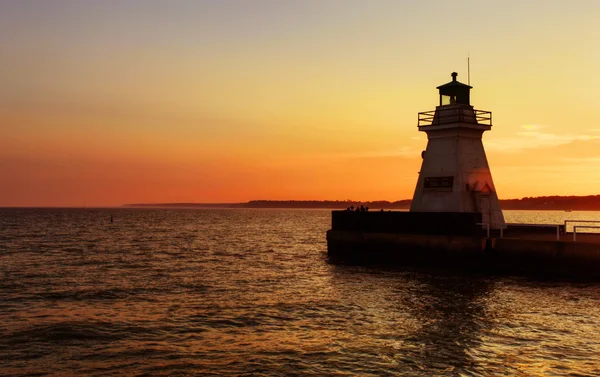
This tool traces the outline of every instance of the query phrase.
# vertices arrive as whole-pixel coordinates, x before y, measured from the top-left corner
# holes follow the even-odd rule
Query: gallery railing
[[[418,113],[418,126],[440,125],[454,123],[471,123],[492,126],[492,115],[491,111],[465,109],[461,108],[455,108],[453,109],[441,109],[423,112]]]

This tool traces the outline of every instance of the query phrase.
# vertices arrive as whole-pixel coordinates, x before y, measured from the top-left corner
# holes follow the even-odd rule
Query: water
[[[327,264],[325,234],[330,224],[329,210],[254,210],[54,209],[1,209],[0,214],[0,374],[7,376],[82,376],[184,376],[188,375],[273,376],[303,375],[322,376],[430,376],[434,375],[497,376],[600,376],[600,283],[539,282],[516,278],[469,277],[379,268]],[[600,213],[530,212],[508,211],[505,216],[512,222],[562,222],[565,218],[600,219]]]

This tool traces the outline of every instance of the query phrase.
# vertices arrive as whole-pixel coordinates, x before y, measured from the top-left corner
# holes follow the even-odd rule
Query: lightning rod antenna
[[[470,85],[470,57],[468,52],[468,85]]]

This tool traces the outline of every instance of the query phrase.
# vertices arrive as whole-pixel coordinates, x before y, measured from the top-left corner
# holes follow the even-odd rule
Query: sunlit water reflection
[[[362,376],[501,375],[600,375],[600,284],[533,281],[515,278],[491,278],[329,264],[326,257],[325,231],[330,227],[330,212],[325,210],[179,210],[115,209],[111,210],[2,209],[0,215],[0,375],[170,375],[316,375]],[[600,219],[600,213],[506,211],[507,221],[561,223],[565,218]]]

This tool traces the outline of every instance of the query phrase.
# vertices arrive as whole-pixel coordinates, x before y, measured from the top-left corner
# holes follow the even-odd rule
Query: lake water
[[[285,210],[29,209],[0,209],[0,376],[120,376],[185,376],[189,375],[260,376],[435,376],[600,376],[600,284],[534,281],[518,278],[494,278],[328,264],[326,256],[325,232],[330,226],[330,210]],[[600,219],[600,212],[504,212],[510,222],[560,223],[566,219]]]

